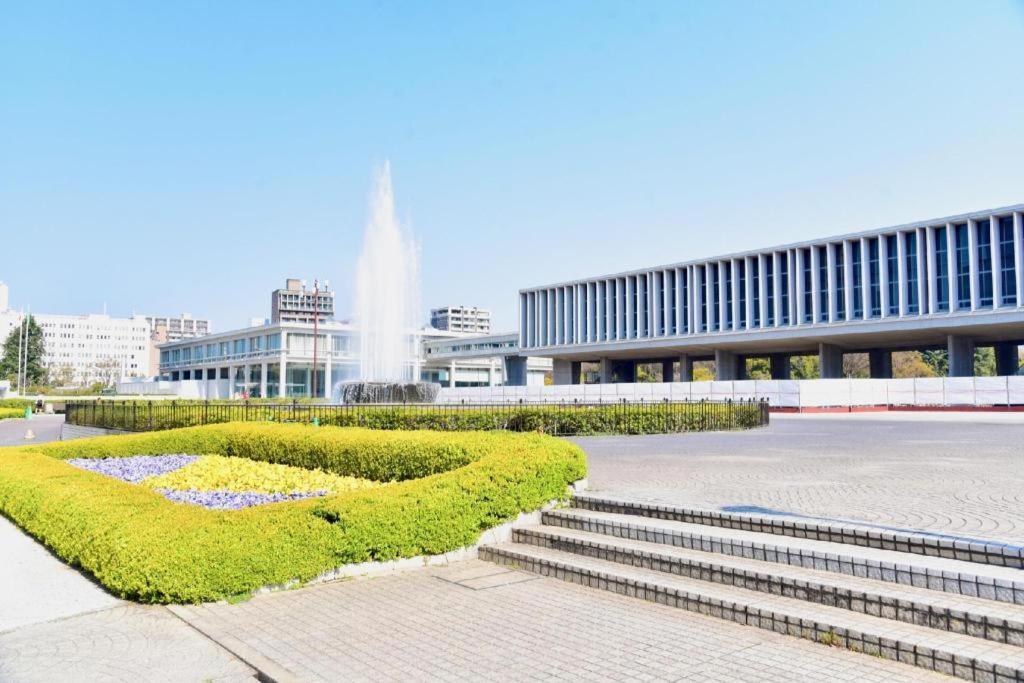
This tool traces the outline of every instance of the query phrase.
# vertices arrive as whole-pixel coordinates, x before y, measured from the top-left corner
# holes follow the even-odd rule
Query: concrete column
[[[555,385],[566,385],[573,384],[572,372],[574,363],[572,361],[563,359],[553,359],[553,381]]]
[[[1018,307],[1024,306],[1024,252],[1022,252],[1022,241],[1024,241],[1024,215],[1020,212],[1015,212],[1013,216],[1014,252],[1015,269],[1016,291],[1016,303]]]
[[[881,379],[892,379],[892,352],[884,349],[874,349],[869,351],[869,357],[870,377]]]
[[[684,382],[689,382],[693,381],[693,359],[686,354],[682,354],[679,358],[679,381]]]
[[[994,344],[994,352],[996,363],[996,374],[999,376],[1009,376],[1016,375],[1019,368],[1018,344],[1010,342],[1002,342]]]
[[[716,363],[715,378],[718,381],[731,381],[739,379],[738,364],[739,358],[734,352],[719,349],[715,349],[715,365]]]
[[[332,365],[330,351],[324,355],[324,375],[323,386],[325,399],[330,400],[333,394],[333,380]],[[419,375],[414,370],[413,381],[417,383],[420,379]]]
[[[527,386],[527,358],[519,356],[508,356],[504,358],[505,386]]]
[[[821,343],[819,349],[820,375],[822,379],[834,379],[843,377],[843,352],[841,347],[833,344]]]
[[[234,398],[235,392],[235,378],[236,372],[234,366],[229,366],[228,381],[228,398]]]
[[[261,365],[261,374],[260,385],[259,390],[261,399],[267,397],[267,385],[268,363],[264,361]]]
[[[955,312],[958,308],[957,282],[956,259],[956,236],[955,225],[951,223],[946,223],[947,252],[947,274],[949,282],[948,293],[948,308],[949,312]]]
[[[993,216],[990,220],[990,246],[992,270],[992,289],[993,297],[992,308],[999,308],[1002,304],[1003,295],[1002,288],[1002,259],[1000,239],[999,219]]]
[[[837,317],[837,296],[836,267],[835,248],[833,244],[828,244],[826,248],[827,284],[827,302],[825,303],[827,312],[827,322],[834,323]]]
[[[613,364],[612,360],[606,357],[602,357],[600,360],[600,366],[599,375],[601,384],[608,384],[613,383]]]
[[[974,375],[974,353],[975,345],[973,339],[958,335],[949,335],[947,339],[948,361],[948,373],[950,377],[969,377]]]
[[[287,364],[286,357],[282,354],[279,360],[279,380],[278,397],[287,397]]]
[[[492,387],[495,386],[495,379],[496,369],[493,360],[489,362],[488,369],[488,387]]]
[[[789,355],[784,353],[774,353],[769,355],[771,378],[775,380],[786,380],[790,379],[791,375],[789,359]]]
[[[455,372],[456,366],[455,362],[451,362],[449,367],[448,387],[453,388],[456,386],[455,381]]]
[[[662,382],[674,382],[674,362],[671,360],[664,360],[662,363]]]

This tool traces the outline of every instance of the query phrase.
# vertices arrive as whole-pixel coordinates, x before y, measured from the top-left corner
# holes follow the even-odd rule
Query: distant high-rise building
[[[329,284],[326,280],[317,288],[308,288],[304,282],[297,279],[287,279],[285,288],[272,291],[271,318],[271,324],[286,322],[313,323],[316,312],[320,321],[331,320],[334,315],[334,292],[329,288]]]
[[[431,310],[431,326],[435,329],[461,333],[484,334],[489,334],[491,330],[491,312],[482,308],[459,306],[449,306]]]
[[[207,335],[212,331],[209,320],[194,319],[187,312],[175,317],[151,316],[144,316],[154,332],[161,327],[166,329],[166,341],[173,341]]]

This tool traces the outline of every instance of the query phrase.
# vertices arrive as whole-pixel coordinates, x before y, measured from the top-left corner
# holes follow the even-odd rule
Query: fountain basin
[[[342,399],[345,404],[388,403],[404,404],[413,403],[432,403],[436,401],[441,385],[436,383],[424,382],[374,382],[356,381],[343,384],[342,389]]]

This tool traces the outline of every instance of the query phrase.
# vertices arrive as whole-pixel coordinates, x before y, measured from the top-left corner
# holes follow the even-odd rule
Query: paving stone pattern
[[[742,432],[624,437],[583,437],[575,439],[588,453],[590,491],[626,496],[631,499],[728,511],[759,510],[799,514],[811,517],[856,520],[884,526],[949,534],[974,539],[1024,544],[1024,457],[1020,457],[1024,434],[1024,416],[1018,414],[892,413],[831,416],[773,415],[769,428]]]
[[[508,569],[480,561],[468,561],[445,568],[434,568],[382,578],[325,584],[294,591],[258,596],[241,605],[220,604],[174,608],[205,634],[232,634],[232,650],[247,660],[249,655],[271,659],[273,672],[294,680],[561,680],[838,681],[938,681],[950,679],[899,664],[679,610]]]

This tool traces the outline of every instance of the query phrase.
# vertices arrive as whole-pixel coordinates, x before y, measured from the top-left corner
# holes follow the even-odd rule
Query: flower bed
[[[476,542],[482,531],[567,494],[567,484],[585,476],[585,458],[577,446],[542,435],[497,433],[386,432],[347,428],[232,423],[133,435],[107,437],[0,449],[0,511],[66,561],[85,570],[118,596],[148,602],[193,602],[223,598],[271,585],[308,580],[343,564],[444,553]],[[321,496],[227,511],[174,502],[149,486],[164,478],[182,477],[194,466],[191,493],[180,495],[190,503],[223,499],[223,462],[191,460],[177,469],[138,477],[139,485],[69,464],[68,459],[122,459],[178,454],[218,455],[248,460],[253,465],[285,465],[306,470],[312,479],[299,484],[305,492],[327,490],[323,475],[334,475],[338,482],[370,481]],[[235,494],[279,500],[295,495],[282,473],[281,483]],[[137,460],[121,468],[135,479],[145,461]],[[238,469],[239,482],[251,481],[252,471]]]
[[[69,459],[68,464],[128,482],[141,484],[160,493],[170,500],[216,509],[237,509],[270,503],[314,497],[378,486],[376,482],[279,464],[274,464],[227,456],[163,455],[143,455],[141,456]]]

